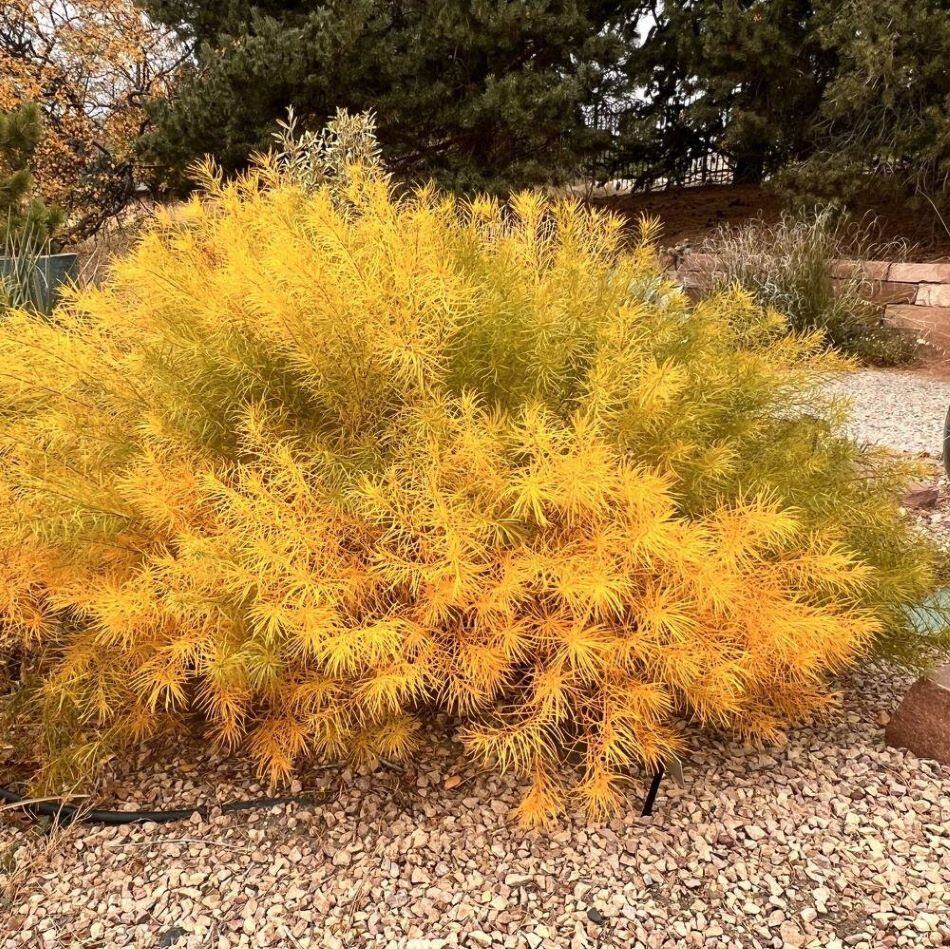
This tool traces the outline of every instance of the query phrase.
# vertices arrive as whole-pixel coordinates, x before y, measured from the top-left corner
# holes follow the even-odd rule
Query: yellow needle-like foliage
[[[180,728],[199,712],[217,742],[247,749],[275,782],[312,759],[396,757],[417,747],[423,713],[435,709],[457,713],[470,751],[527,779],[521,818],[537,823],[579,803],[596,817],[622,805],[625,776],[678,751],[683,720],[768,738],[828,700],[828,679],[889,631],[907,629],[902,606],[928,592],[930,557],[904,525],[895,500],[903,472],[838,434],[840,407],[822,395],[821,382],[842,366],[816,338],[787,337],[782,320],[736,290],[694,305],[664,277],[650,242],[626,248],[617,218],[533,194],[464,203],[428,190],[398,195],[384,175],[354,167],[347,185],[303,190],[266,162],[237,182],[208,175],[205,192],[183,207],[160,215],[103,286],[76,291],[49,322],[15,311],[0,324],[0,593],[5,645],[36,658],[39,679],[28,713],[44,727],[48,773],[61,780],[119,744]]]

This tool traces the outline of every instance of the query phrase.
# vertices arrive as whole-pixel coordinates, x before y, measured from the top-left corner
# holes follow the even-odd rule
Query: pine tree
[[[622,4],[606,2],[583,3],[548,0],[409,2],[395,3],[376,0],[276,3],[219,3],[214,0],[150,0],[146,5],[153,17],[175,26],[195,47],[195,68],[181,83],[174,98],[153,108],[159,130],[147,142],[148,152],[179,182],[190,161],[211,153],[227,172],[245,166],[251,153],[268,145],[277,120],[290,105],[317,128],[341,106],[353,112],[376,111],[380,142],[394,171],[403,179],[435,178],[451,188],[503,188],[570,177],[601,140],[584,122],[583,107],[591,101],[604,65],[617,57],[608,22]]]
[[[625,64],[630,87],[644,93],[625,123],[622,158],[645,163],[645,174],[675,179],[686,174],[693,162],[715,149],[733,159],[736,181],[758,183],[768,174],[810,153],[812,124],[836,59],[816,35],[813,0],[666,0],[644,37],[630,38],[631,52]],[[642,21],[635,16],[628,20],[629,29],[636,30]]]
[[[40,112],[35,104],[29,103],[9,112],[0,113],[0,246],[27,234],[32,242],[44,243],[63,219],[60,212],[47,208],[43,202],[33,194],[33,176],[29,166],[41,136]]]
[[[818,36],[825,49],[834,51],[838,66],[825,90],[814,126],[815,151],[800,165],[790,167],[783,178],[809,205],[819,201],[847,201],[868,188],[867,171],[883,171],[873,179],[876,194],[886,189],[911,197],[923,208],[950,212],[950,20],[945,0],[847,0],[843,3],[825,3],[818,25]]]
[[[643,164],[643,177],[676,180],[688,174],[693,162],[713,150],[732,158],[736,181],[757,183],[773,175],[809,201],[847,201],[872,184],[878,194],[883,180],[905,194],[918,190],[944,203],[950,194],[950,69],[950,20],[942,0],[698,0],[667,0],[650,16],[651,4],[628,6],[624,12],[628,51],[624,64],[628,93],[637,92],[623,124],[619,160]],[[888,174],[870,179],[868,174],[881,170]]]

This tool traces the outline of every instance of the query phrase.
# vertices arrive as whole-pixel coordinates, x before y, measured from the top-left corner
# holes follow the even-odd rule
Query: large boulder
[[[910,749],[917,756],[933,759],[945,764],[950,764],[950,663],[946,663],[915,683],[909,690],[898,709],[888,722],[885,733],[885,739],[888,745]]]

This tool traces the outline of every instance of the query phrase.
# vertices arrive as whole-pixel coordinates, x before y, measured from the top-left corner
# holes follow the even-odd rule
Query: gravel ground
[[[908,684],[869,667],[845,684],[848,698],[824,723],[795,731],[781,748],[762,751],[696,735],[683,789],[665,781],[652,819],[636,816],[645,786],[632,787],[630,815],[592,828],[573,821],[551,832],[525,832],[510,819],[518,795],[514,781],[471,771],[447,737],[419,756],[420,770],[382,769],[373,774],[323,773],[310,778],[327,789],[329,801],[317,806],[291,805],[170,825],[107,828],[73,827],[43,851],[22,827],[7,826],[0,841],[8,870],[19,861],[25,872],[8,874],[7,904],[0,914],[0,946],[20,946],[456,946],[773,946],[920,946],[950,944],[950,774],[939,765],[884,746],[882,724]],[[130,761],[127,779],[118,778],[111,789],[137,801],[213,801],[229,797],[246,777],[223,763],[196,759],[171,788],[159,762],[143,776]]]
[[[652,818],[638,817],[646,781],[632,784],[630,814],[598,827],[571,821],[548,832],[525,832],[511,819],[519,785],[509,778],[473,771],[441,722],[414,767],[361,774],[333,769],[313,772],[291,790],[313,795],[314,801],[164,825],[106,828],[80,825],[42,837],[23,819],[9,815],[0,830],[0,947],[45,946],[437,947],[441,946],[574,947],[912,947],[950,945],[950,769],[884,745],[882,728],[911,681],[870,665],[842,682],[842,701],[825,720],[794,731],[780,747],[762,750],[695,733],[685,767],[685,787],[665,780]],[[187,747],[113,764],[96,797],[101,806],[195,806],[265,794],[245,765]],[[859,400],[855,433],[909,451],[929,451],[950,386],[900,373],[861,372],[840,384]],[[946,499],[919,518],[926,528],[946,537]]]
[[[866,369],[845,376],[831,385],[831,389],[852,399],[852,418],[849,428],[856,439],[884,445],[898,451],[941,457],[944,418],[950,406],[950,380],[897,370],[876,370]]]

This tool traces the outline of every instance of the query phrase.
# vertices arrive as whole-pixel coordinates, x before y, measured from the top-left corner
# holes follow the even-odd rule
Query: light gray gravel
[[[950,406],[950,380],[902,370],[864,369],[837,380],[829,386],[830,390],[848,396],[852,401],[852,418],[848,428],[856,439],[882,445],[898,451],[940,457],[945,417]]]

